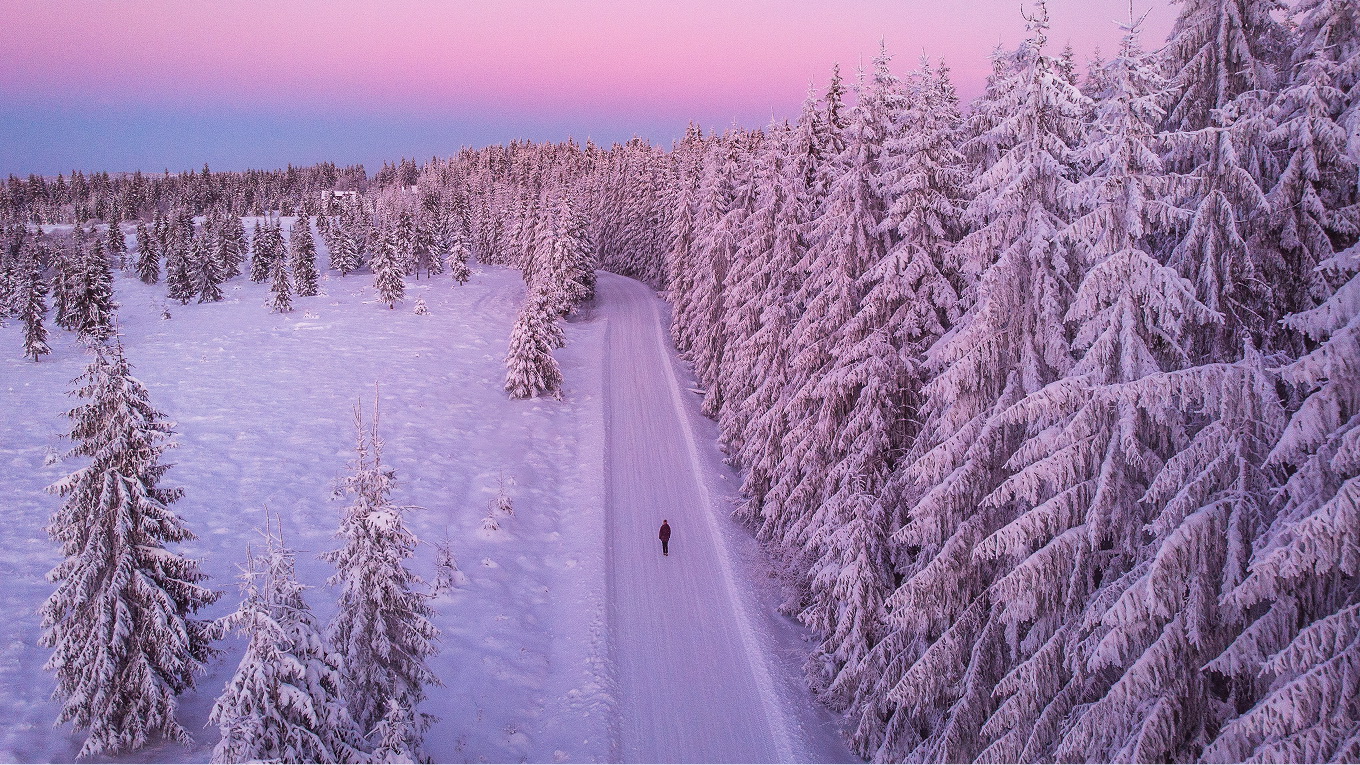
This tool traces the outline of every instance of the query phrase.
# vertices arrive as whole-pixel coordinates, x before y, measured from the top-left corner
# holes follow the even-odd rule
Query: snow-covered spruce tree
[[[734,373],[739,407],[722,423],[724,443],[738,451],[734,460],[745,469],[742,492],[746,499],[738,514],[756,526],[757,535],[766,540],[780,539],[789,521],[782,514],[783,505],[765,502],[782,460],[787,423],[782,402],[787,393],[790,347],[788,339],[799,314],[798,288],[805,277],[806,229],[814,208],[813,187],[824,147],[820,147],[822,114],[816,97],[810,92],[791,134],[772,133],[763,152],[764,164],[756,169],[756,184],[761,191],[737,255],[746,270],[753,260],[758,268],[747,273],[734,289],[732,321],[735,326],[747,326],[747,305],[761,305],[757,328],[749,339],[739,338],[733,350],[739,370]],[[756,388],[747,397],[740,398],[748,384],[741,379],[741,364],[749,364],[749,375]]]
[[[251,241],[251,252],[249,278],[253,282],[262,283],[268,280],[272,273],[272,255],[270,239],[270,234],[272,227],[266,220],[263,224],[257,221],[253,227]]]
[[[595,286],[595,264],[584,218],[580,215],[566,193],[560,193],[551,214],[540,216],[545,235],[540,237],[535,254],[535,260],[541,270],[541,274],[556,302],[554,309],[562,315],[570,313],[582,302],[593,298]]]
[[[215,601],[219,595],[199,584],[206,578],[195,562],[166,549],[166,544],[195,538],[169,507],[183,492],[158,486],[168,467],[159,462],[173,435],[172,424],[150,404],[146,388],[133,375],[119,344],[95,346],[96,356],[79,380],[74,394],[84,401],[70,412],[72,455],[91,461],[48,488],[65,499],[47,529],[66,557],[48,576],[58,587],[41,609],[44,632],[40,643],[55,650],[46,667],[57,674],[56,696],[63,704],[58,721],[90,731],[79,753],[80,758],[133,751],[155,735],[189,743],[191,735],[175,721],[176,695],[193,686],[194,676],[213,653],[206,623],[189,618],[193,612]]]
[[[1225,318],[1196,340],[1198,361],[1226,361],[1240,352],[1242,333],[1250,334],[1259,346],[1273,336],[1283,308],[1278,289],[1288,277],[1275,242],[1265,235],[1270,216],[1264,189],[1273,184],[1274,158],[1259,139],[1265,129],[1266,93],[1275,87],[1288,42],[1284,28],[1271,14],[1279,4],[1273,0],[1186,0],[1163,53],[1165,69],[1172,75],[1175,92],[1167,117],[1170,169],[1194,176],[1195,184],[1181,205],[1196,212],[1189,227],[1172,252],[1169,263],[1196,285],[1198,299]]]
[[[453,554],[450,540],[446,538],[436,544],[436,576],[431,585],[431,594],[437,596],[450,591],[458,586],[465,585],[468,581],[466,575],[459,570]]]
[[[891,490],[911,510],[904,526],[892,538],[900,554],[902,583],[887,603],[894,621],[914,622],[923,643],[902,659],[907,668],[886,698],[897,714],[892,750],[880,750],[877,757],[972,761],[991,743],[976,733],[996,708],[998,685],[1016,666],[1022,635],[1008,629],[992,586],[1003,571],[998,562],[973,557],[972,550],[985,538],[1014,519],[1023,508],[1016,503],[984,505],[983,500],[1008,476],[1007,462],[1024,441],[1027,430],[1003,415],[1012,405],[1062,376],[1073,364],[1065,322],[1078,269],[1078,256],[1061,236],[1072,217],[1073,148],[1079,139],[1085,98],[1062,76],[1045,50],[1048,18],[1041,2],[1029,22],[1030,34],[995,93],[1006,101],[994,109],[1005,117],[975,140],[993,148],[999,159],[976,174],[964,220],[974,228],[954,250],[965,271],[981,271],[977,300],[928,354],[927,373],[934,376],[923,390],[922,430]]]
[[[1225,594],[1226,605],[1254,618],[1235,641],[1209,668],[1260,689],[1255,697],[1233,699],[1252,704],[1242,715],[1226,723],[1203,756],[1210,761],[1277,762],[1348,762],[1360,759],[1360,555],[1360,366],[1360,276],[1352,276],[1323,305],[1285,320],[1318,345],[1311,352],[1282,369],[1286,379],[1310,391],[1270,454],[1270,463],[1287,475],[1278,493],[1283,505],[1268,531],[1258,537],[1244,578]],[[1360,269],[1360,252],[1354,247],[1324,264],[1353,274]]]
[[[783,525],[779,542],[810,555],[804,565],[810,569],[816,555],[807,543],[820,532],[814,514],[821,504],[828,470],[837,460],[831,453],[840,421],[846,414],[845,389],[823,387],[831,369],[834,344],[857,309],[861,295],[860,279],[869,265],[880,258],[886,245],[879,229],[885,204],[873,186],[878,170],[879,143],[888,137],[890,116],[884,103],[894,101],[893,113],[901,110],[900,84],[894,77],[890,86],[897,91],[885,100],[882,85],[865,85],[862,74],[857,87],[864,101],[847,111],[835,143],[824,147],[815,182],[826,194],[816,205],[817,215],[807,226],[807,250],[798,268],[800,280],[792,300],[799,310],[786,342],[788,349],[787,391],[779,404],[785,429],[779,464],[772,472],[773,480],[765,499],[766,512]]]
[[[47,329],[44,322],[47,309],[46,298],[47,288],[38,262],[35,257],[24,271],[22,280],[19,285],[20,289],[18,306],[20,318],[24,325],[24,355],[30,357],[36,362],[43,355],[51,352],[47,342]]]
[[[514,217],[511,222],[512,228],[505,246],[508,251],[509,264],[520,268],[526,275],[528,281],[532,283],[534,279],[534,271],[538,265],[534,257],[542,219],[552,211],[540,205],[540,189],[529,188],[521,191]]]
[[[149,285],[158,283],[160,279],[160,257],[159,250],[152,236],[145,223],[138,221],[136,238],[137,256],[136,266],[139,279],[144,283]]]
[[[54,250],[52,261],[52,289],[54,316],[54,323],[63,329],[74,330],[74,319],[73,306],[75,302],[74,294],[79,264],[79,251],[73,251],[59,245]]]
[[[694,299],[694,282],[696,275],[696,255],[694,243],[696,232],[695,214],[698,206],[699,186],[704,153],[697,148],[692,151],[694,166],[687,168],[676,203],[676,209],[670,233],[671,245],[666,254],[666,297],[672,308],[673,317],[670,328],[671,338],[677,349],[683,353],[689,346],[689,330],[687,322],[682,323],[679,319],[682,304],[686,304]]]
[[[245,261],[248,247],[244,225],[240,217],[225,211],[216,223],[216,242],[215,257],[224,281],[232,279],[241,274],[241,265]]]
[[[158,209],[153,212],[150,230],[152,244],[158,255],[158,260],[164,260],[168,254],[168,244],[170,235],[169,222],[163,213]]]
[[[361,408],[356,407],[357,452],[352,474],[345,478],[345,490],[353,499],[343,516],[338,534],[344,545],[321,556],[338,569],[329,582],[342,588],[338,611],[327,632],[333,647],[344,659],[345,690],[354,720],[366,731],[377,725],[389,703],[395,702],[412,711],[417,739],[434,718],[413,711],[425,697],[425,685],[440,684],[425,662],[436,653],[439,632],[430,621],[429,594],[414,589],[424,583],[404,565],[420,542],[406,526],[404,515],[408,508],[392,504],[391,493],[395,484],[395,471],[381,462],[382,441],[378,434],[377,401],[371,425],[365,428]]]
[[[310,218],[303,216],[296,219],[289,231],[288,257],[295,284],[296,294],[300,297],[311,297],[319,294],[318,282],[319,276],[316,264],[316,249],[311,230]]]
[[[891,307],[878,300],[866,302],[866,271],[885,257],[890,242],[882,226],[887,204],[879,185],[888,140],[896,138],[907,99],[901,81],[889,72],[889,55],[883,49],[874,60],[872,75],[857,84],[859,95],[844,132],[845,143],[823,212],[813,226],[809,251],[813,271],[804,284],[815,289],[793,331],[801,349],[792,361],[794,375],[802,375],[801,388],[794,392],[787,437],[798,464],[786,460],[783,480],[799,481],[788,495],[800,517],[788,542],[801,548],[808,561],[808,604],[798,617],[824,637],[807,665],[814,684],[835,707],[846,708],[870,686],[877,671],[868,666],[870,648],[880,639],[883,604],[891,589],[885,509],[877,500],[902,441],[897,423],[902,375],[901,356],[890,337]]]
[[[116,262],[120,268],[125,267],[128,250],[125,235],[121,227],[121,221],[115,213],[109,221],[105,239],[108,256]]]
[[[221,301],[224,296],[221,285],[224,278],[221,261],[213,251],[217,248],[206,227],[194,235],[190,245],[190,255],[189,260],[192,269],[193,289],[198,296],[198,303]]]
[[[1286,160],[1276,183],[1268,192],[1274,246],[1282,251],[1284,270],[1279,288],[1283,311],[1292,313],[1308,310],[1327,298],[1332,288],[1319,264],[1332,257],[1334,244],[1343,249],[1360,238],[1360,210],[1357,206],[1356,166],[1360,153],[1348,153],[1348,134],[1341,121],[1359,95],[1354,91],[1360,74],[1360,3],[1325,0],[1304,0],[1293,9],[1300,33],[1292,54],[1288,84],[1276,95],[1269,112],[1269,142]]]
[[[423,214],[417,218],[415,231],[414,244],[417,279],[421,268],[425,270],[427,278],[443,273],[443,259],[438,251],[438,238],[434,228],[434,224],[429,215]]]
[[[187,239],[173,234],[168,239],[168,245],[166,261],[166,282],[168,298],[186,304],[196,295],[194,279],[193,264],[191,260],[190,245],[193,234],[189,234]]]
[[[387,304],[390,309],[394,308],[395,304],[405,299],[405,286],[398,248],[394,233],[389,230],[379,236],[370,264],[374,277],[374,285],[379,302]]]
[[[1163,49],[1164,71],[1171,78],[1175,93],[1167,110],[1165,128],[1172,131],[1194,131],[1220,124],[1214,112],[1223,109],[1244,94],[1271,89],[1275,83],[1278,65],[1287,58],[1288,39],[1284,28],[1273,14],[1281,6],[1276,0],[1179,0],[1182,9]],[[1187,172],[1197,163],[1193,163],[1174,169]]]
[[[926,351],[960,318],[962,279],[949,254],[961,234],[959,223],[965,199],[964,159],[957,146],[961,119],[957,97],[945,66],[934,69],[924,59],[912,79],[911,96],[896,133],[887,138],[875,184],[889,202],[880,226],[888,237],[887,252],[864,273],[865,296],[848,333],[861,339],[857,350],[848,349],[842,362],[864,358],[866,388],[847,422],[846,433],[859,432],[858,438],[872,438],[882,463],[870,496],[887,529],[901,527],[904,509],[882,472],[891,473],[914,434],[913,423],[926,373],[923,362]],[[877,752],[889,734],[884,724],[895,721],[886,702],[887,693],[897,683],[920,638],[914,624],[884,620],[871,655],[861,660],[856,694],[849,710],[855,726],[853,737],[860,752]],[[857,451],[851,441],[848,458],[839,463],[837,483],[852,488]]]
[[[529,226],[522,220],[517,222],[516,238],[527,237],[527,245],[522,257],[517,258],[515,262],[520,266],[521,274],[526,285],[542,286],[552,294],[556,303],[561,304],[566,298],[560,294],[560,285],[555,282],[551,269],[552,264],[549,256],[553,234],[553,217],[552,213],[555,197],[548,197],[552,190],[548,188],[542,188],[537,194],[541,196],[541,200],[535,202],[532,208],[533,214],[533,225]],[[538,214],[539,209],[546,210],[545,214]]]
[[[463,237],[456,237],[449,248],[446,263],[446,267],[452,279],[460,285],[464,284],[471,278],[471,274],[468,263],[470,254]]]
[[[719,371],[723,367],[728,338],[725,334],[726,278],[734,257],[751,196],[752,150],[760,135],[734,130],[716,147],[705,164],[705,174],[699,190],[699,200],[695,215],[694,268],[692,299],[676,307],[675,321],[684,327],[685,349],[694,366],[695,375],[706,390],[703,403],[704,414],[712,415],[720,410],[725,396]]]
[[[236,671],[213,706],[208,722],[218,725],[222,735],[213,752],[213,763],[271,762],[330,763],[367,761],[363,737],[349,714],[342,692],[341,658],[323,640],[321,626],[302,596],[306,588],[296,580],[294,552],[284,547],[280,538],[267,530],[264,551],[249,556],[241,577],[244,600],[236,611],[214,623],[218,631],[236,630],[250,641]]]
[[[507,372],[504,387],[511,398],[522,399],[547,394],[560,398],[562,377],[560,368],[551,351],[563,345],[562,328],[556,324],[553,299],[544,289],[533,289],[526,298],[511,332],[506,360]]]
[[[1209,414],[1213,418],[1163,466],[1143,498],[1152,519],[1140,531],[1144,541],[1127,570],[1111,580],[1094,596],[1082,621],[1082,666],[1099,684],[1093,689],[1094,703],[1078,706],[1081,713],[1057,750],[1057,757],[1070,762],[1087,757],[1136,762],[1197,760],[1225,717],[1249,694],[1250,680],[1235,682],[1204,668],[1244,626],[1239,610],[1221,603],[1220,596],[1242,580],[1252,541],[1269,518],[1270,477],[1263,468],[1267,451],[1285,420],[1275,391],[1276,381],[1266,372],[1261,355],[1248,343],[1243,360],[1230,364],[1210,364],[1146,378],[1129,389],[1139,410],[1166,408],[1168,400]]]
[[[112,272],[101,241],[96,238],[88,250],[84,251],[82,260],[75,275],[73,295],[74,300],[70,308],[72,315],[72,328],[83,337],[101,341],[113,333],[114,315],[117,305],[113,299]]]
[[[357,241],[347,226],[333,225],[331,237],[333,244],[329,246],[330,255],[330,266],[339,271],[342,277],[359,269],[360,265],[359,250]]]
[[[779,253],[774,252],[775,239],[779,234],[776,221],[790,191],[785,169],[790,160],[791,127],[786,122],[770,124],[766,136],[752,160],[754,168],[741,193],[749,210],[744,219],[727,284],[728,298],[733,308],[724,316],[724,331],[730,339],[726,363],[721,370],[723,388],[729,392],[718,413],[720,442],[734,464],[741,464],[749,423],[762,412],[761,405],[752,400],[765,375],[779,373],[764,367],[762,353],[772,339],[782,344],[784,333],[774,338],[761,333],[763,316],[772,303],[788,299],[781,275],[770,268],[772,259],[780,255],[783,270],[791,269],[787,247]]]
[[[388,231],[390,245],[393,249],[393,256],[400,272],[403,277],[413,275],[416,271],[417,264],[416,245],[416,227],[414,218],[410,211],[402,208],[394,225],[390,225]]]
[[[292,286],[286,259],[278,258],[273,261],[270,289],[270,300],[269,304],[272,310],[279,313],[286,313],[292,311]]]

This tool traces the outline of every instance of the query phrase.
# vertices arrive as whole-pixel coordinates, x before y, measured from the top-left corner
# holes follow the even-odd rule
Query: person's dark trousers
[[[668,540],[662,540],[663,555],[668,555]]]

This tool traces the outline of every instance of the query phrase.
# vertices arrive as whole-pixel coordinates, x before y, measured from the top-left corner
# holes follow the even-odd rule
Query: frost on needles
[[[41,643],[54,651],[46,667],[57,675],[56,697],[63,703],[58,723],[70,722],[88,732],[78,757],[130,752],[157,735],[187,743],[191,736],[176,720],[177,694],[194,686],[194,677],[212,654],[209,624],[192,618],[193,612],[214,602],[220,594],[205,588],[198,563],[167,549],[167,544],[195,538],[170,508],[182,491],[158,485],[169,466],[159,463],[164,450],[172,446],[173,425],[151,406],[145,386],[133,376],[119,343],[95,345],[94,358],[78,381],[74,394],[83,402],[69,412],[74,447],[69,455],[90,461],[48,488],[64,499],[47,530],[67,558],[48,575],[58,586],[41,610],[44,632]]]
[[[355,407],[356,451],[353,473],[345,479],[345,491],[352,499],[343,516],[338,534],[343,546],[322,555],[337,567],[328,583],[341,589],[339,608],[326,633],[337,654],[344,657],[343,676],[351,713],[363,732],[375,731],[383,723],[383,746],[390,749],[398,744],[390,740],[393,729],[406,731],[401,746],[412,759],[420,758],[420,738],[434,718],[415,709],[425,697],[425,685],[441,685],[426,663],[437,651],[439,632],[431,622],[430,594],[423,591],[424,582],[405,566],[419,541],[407,527],[403,516],[410,509],[392,503],[391,495],[395,482],[395,470],[382,463],[382,441],[378,434],[378,419],[376,402],[372,422],[366,427],[360,409]]]

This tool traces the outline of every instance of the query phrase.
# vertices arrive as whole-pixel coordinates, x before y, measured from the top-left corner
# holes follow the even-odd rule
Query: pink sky
[[[822,86],[834,61],[850,71],[884,39],[904,70],[923,52],[948,59],[962,88],[972,92],[987,70],[987,54],[996,43],[1012,46],[1022,38],[1021,0],[830,2],[685,0],[659,3],[555,0],[500,2],[189,2],[6,2],[0,38],[0,93],[183,106],[225,101],[236,106],[319,108],[402,108],[426,112],[483,105],[495,109],[573,109],[587,112],[698,108],[702,113],[725,108],[744,112],[798,102],[810,81]],[[1082,54],[1099,45],[1109,51],[1119,37],[1112,21],[1128,17],[1128,0],[1052,0],[1053,40],[1060,45],[1069,38]],[[1173,11],[1160,2],[1149,19],[1149,47],[1159,44],[1170,24]]]
[[[690,118],[720,129],[735,120],[752,127],[796,112],[810,82],[823,89],[836,61],[848,77],[886,41],[899,73],[912,69],[921,53],[947,58],[964,97],[979,93],[995,45],[1013,48],[1024,36],[1023,8],[1032,9],[1032,0],[674,0],[670,2],[627,2],[623,0],[523,0],[475,2],[201,0],[196,2],[61,0],[0,0],[0,109],[13,124],[26,124],[17,109],[48,110],[161,110],[203,118],[221,110],[279,115],[401,115],[406,117],[515,120],[549,131],[557,123],[579,136],[582,126],[607,134],[649,131],[662,124],[677,133]],[[1129,0],[1049,0],[1055,49],[1070,39],[1082,60],[1096,47],[1112,51],[1120,36],[1113,21],[1128,18]],[[1150,11],[1144,40],[1151,49],[1161,44],[1178,10],[1166,0],[1136,0],[1136,8]],[[674,135],[650,135],[666,143]]]

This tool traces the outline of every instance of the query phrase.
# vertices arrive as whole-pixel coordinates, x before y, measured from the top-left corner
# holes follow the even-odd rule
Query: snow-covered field
[[[314,555],[337,545],[332,536],[345,503],[334,496],[354,452],[353,409],[361,400],[368,411],[378,385],[385,459],[397,472],[396,503],[418,506],[407,520],[425,542],[416,569],[432,579],[435,542],[447,538],[468,582],[434,602],[444,639],[431,667],[442,680],[422,709],[441,718],[426,737],[426,751],[437,761],[595,761],[628,758],[630,697],[619,692],[610,650],[656,642],[657,635],[612,633],[607,548],[605,345],[610,313],[608,297],[566,326],[567,347],[556,352],[565,376],[563,400],[509,401],[502,391],[504,343],[524,292],[518,271],[481,266],[466,286],[442,279],[408,281],[407,301],[392,311],[374,301],[370,276],[323,273],[321,296],[295,299],[295,312],[281,316],[265,308],[266,288],[239,278],[228,282],[223,304],[166,304],[163,285],[148,287],[123,274],[116,281],[123,346],[156,407],[179,425],[165,485],[186,487],[186,496],[174,506],[200,539],[184,546],[225,594],[203,617],[224,615],[239,602],[234,577],[268,508],[281,513],[285,542],[300,550],[299,575],[310,586],[310,603],[324,620],[333,613],[335,593],[324,585],[331,568]],[[0,759],[23,761],[70,761],[83,736],[52,725],[57,713],[36,610],[53,588],[43,577],[59,559],[43,528],[59,500],[42,490],[74,467],[53,458],[69,449],[64,412],[75,403],[66,393],[89,360],[68,332],[52,330],[53,353],[37,364],[20,357],[20,326],[0,328],[0,498],[7,526],[0,538],[0,614]],[[750,660],[784,736],[797,739],[771,750],[804,759],[849,759],[829,717],[812,703],[797,677],[802,632],[772,612],[778,598],[761,551],[717,508],[718,521],[708,524],[734,573],[742,604],[731,605],[726,592],[701,593],[702,607],[740,612]],[[244,643],[233,637],[193,691],[182,697],[181,721],[198,736],[194,747],[159,744],[132,754],[128,761],[206,761],[217,738],[216,728],[204,728],[211,703],[235,667]],[[493,532],[482,524],[502,478],[516,510]],[[720,473],[716,447],[703,440],[704,459],[686,463]],[[697,678],[705,677],[704,656],[682,656]],[[710,707],[718,701],[693,694],[683,697]],[[424,298],[429,314],[413,313],[416,298]],[[671,722],[684,734],[684,709]],[[715,670],[709,682],[720,688],[725,679]],[[702,478],[735,485],[733,476]],[[698,397],[683,402],[693,415]]]

